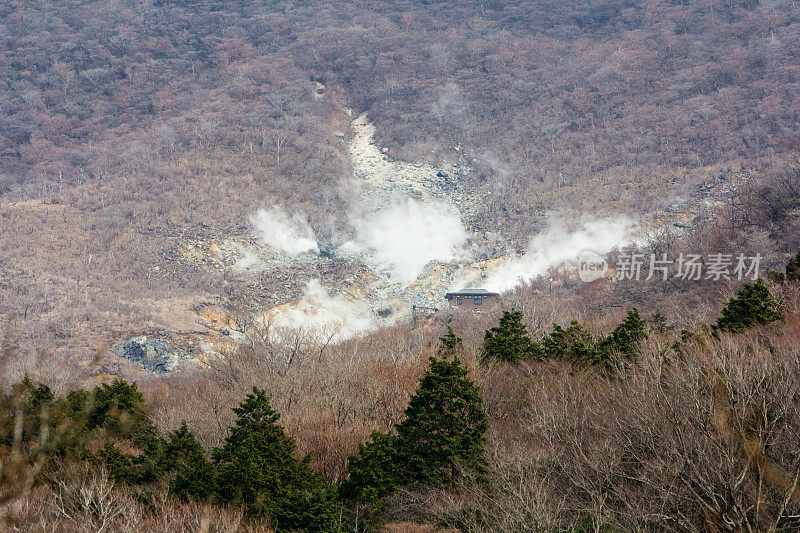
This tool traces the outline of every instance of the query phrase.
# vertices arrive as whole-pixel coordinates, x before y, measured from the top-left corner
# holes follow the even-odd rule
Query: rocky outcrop
[[[156,373],[165,373],[173,370],[176,366],[186,363],[191,357],[167,341],[160,339],[150,339],[145,336],[140,336],[128,340],[111,351],[116,355],[132,361],[140,365],[146,370]]]
[[[352,168],[363,199],[363,204],[374,210],[379,210],[396,203],[400,200],[411,199],[425,203],[448,204],[456,206],[461,210],[465,207],[461,195],[460,175],[470,171],[464,166],[452,165],[445,169],[425,164],[418,164],[392,160],[384,152],[374,141],[375,127],[364,113],[352,122],[354,135],[348,147]]]

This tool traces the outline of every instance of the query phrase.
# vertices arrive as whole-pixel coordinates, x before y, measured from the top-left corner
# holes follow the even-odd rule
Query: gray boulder
[[[145,336],[139,336],[128,340],[111,351],[116,355],[132,361],[140,365],[146,370],[156,373],[164,373],[169,372],[179,365],[189,360],[190,356],[172,345],[167,341],[160,339],[150,339]]]

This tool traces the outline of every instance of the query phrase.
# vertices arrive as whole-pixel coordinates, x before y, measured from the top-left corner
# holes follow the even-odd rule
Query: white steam
[[[354,301],[339,295],[331,296],[317,278],[308,282],[304,296],[300,300],[272,308],[266,317],[272,328],[279,330],[299,330],[320,332],[330,337],[334,341],[341,341],[371,329],[375,326],[375,319],[368,304],[363,301]]]
[[[281,207],[273,206],[268,209],[261,209],[249,218],[250,222],[256,230],[263,241],[270,246],[293,257],[305,252],[319,253],[317,240],[305,214],[298,212],[289,215]]]
[[[243,248],[239,250],[240,256],[236,261],[235,266],[242,269],[248,269],[257,263],[257,258],[254,253],[249,250]]]
[[[545,273],[551,267],[576,260],[582,251],[590,250],[603,255],[616,247],[621,247],[632,242],[633,221],[627,218],[588,221],[579,230],[572,232],[565,232],[563,228],[554,224],[544,232],[530,239],[526,252],[521,256],[515,257],[501,263],[489,272],[486,280],[482,282],[482,286],[490,290],[499,292],[513,288],[523,282],[527,282]]]
[[[430,261],[450,261],[458,256],[467,238],[458,209],[454,205],[437,202],[419,203],[411,199],[404,199],[388,208],[372,213],[352,216],[352,222],[357,234],[357,240],[342,245],[342,251],[364,253],[372,266],[390,273],[394,282],[407,285],[414,281]]]

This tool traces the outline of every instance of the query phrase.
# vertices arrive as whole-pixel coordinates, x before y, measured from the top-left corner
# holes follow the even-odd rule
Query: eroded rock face
[[[165,373],[171,371],[177,366],[184,363],[190,359],[189,355],[178,349],[167,341],[160,339],[150,339],[145,336],[140,336],[128,340],[111,351],[116,355],[128,359],[140,365],[146,370],[156,373]]]

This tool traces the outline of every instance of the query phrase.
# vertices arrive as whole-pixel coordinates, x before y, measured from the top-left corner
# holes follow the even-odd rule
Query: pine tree
[[[551,333],[544,336],[540,344],[535,345],[545,356],[567,360],[577,367],[602,366],[607,370],[614,370],[616,358],[621,355],[628,359],[634,359],[636,343],[647,336],[647,324],[641,317],[636,308],[629,310],[625,320],[621,323],[605,338],[598,338],[581,326],[577,321],[573,320],[569,327],[565,329],[555,324]]]
[[[656,310],[651,316],[648,321],[650,330],[658,334],[664,334],[674,329],[674,326],[669,324],[666,316],[662,314],[659,310]]]
[[[89,460],[96,464],[103,464],[112,478],[132,483],[152,482],[161,476],[158,466],[163,440],[158,434],[156,427],[147,411],[144,397],[135,383],[129,383],[123,380],[116,380],[110,384],[103,384],[90,391],[80,390],[72,391],[63,397],[54,400],[51,392],[42,390],[37,394],[49,402],[48,418],[52,431],[58,433],[58,440],[51,443],[51,453],[64,457],[71,457]],[[90,451],[85,444],[90,441],[104,444],[95,454]],[[116,445],[124,442],[127,449],[136,448],[135,453],[125,453]]]
[[[347,500],[373,503],[394,491],[398,485],[402,483],[404,477],[401,465],[398,463],[397,444],[396,436],[379,432],[373,432],[370,441],[359,445],[358,454],[348,456],[348,462],[349,478],[341,485],[340,494]]]
[[[635,354],[635,346],[638,341],[647,338],[647,328],[646,323],[641,317],[637,309],[629,309],[625,320],[613,330],[609,336],[602,342],[601,351],[611,351],[620,353],[632,359]]]
[[[530,357],[539,357],[543,355],[539,346],[533,343],[528,335],[521,311],[511,310],[503,313],[498,326],[486,331],[483,350],[484,359],[494,359],[511,362]]]
[[[570,326],[565,329],[556,324],[553,324],[553,330],[549,335],[545,335],[541,342],[544,353],[547,357],[558,358],[565,358],[574,361],[588,351],[591,351],[595,343],[594,337],[575,320],[572,320]]]
[[[11,386],[10,394],[0,396],[0,445],[11,447],[17,431],[21,430],[18,436],[22,442],[40,446],[47,444],[40,439],[46,439],[47,430],[42,436],[42,422],[50,422],[54,401],[54,396],[50,388],[43,384],[35,385],[26,374],[22,381]]]
[[[157,429],[146,409],[146,403],[143,394],[139,391],[136,383],[129,383],[123,380],[116,380],[111,384],[104,384],[94,389],[89,399],[83,405],[87,431],[101,428],[115,436],[129,439],[137,446],[143,448],[153,444],[153,440],[157,435]]]
[[[781,314],[774,309],[776,305],[763,281],[759,278],[755,283],[744,285],[735,298],[731,298],[723,309],[721,316],[713,327],[714,331],[723,331],[736,333],[753,326],[767,324],[782,319]]]
[[[785,279],[789,281],[800,281],[800,251],[798,251],[796,255],[787,263],[785,270],[786,272]]]
[[[246,513],[251,516],[268,516],[275,528],[280,531],[289,530],[329,531],[333,529],[338,506],[335,500],[335,492],[320,475],[309,467],[310,455],[299,460],[294,457],[295,444],[278,423],[279,415],[271,407],[265,392],[254,387],[253,391],[234,412],[238,417],[223,447],[214,450],[212,454],[215,477],[214,493],[220,502],[244,505]]]
[[[452,483],[461,471],[471,471],[480,475],[485,469],[485,434],[488,424],[478,387],[467,377],[467,370],[452,352],[463,343],[450,331],[441,339],[440,354],[453,356],[452,360],[431,358],[429,368],[424,375],[405,412],[406,419],[395,427],[396,435],[374,432],[370,442],[360,445],[358,455],[349,457],[349,478],[343,483],[341,493],[345,499],[372,503],[395,490],[397,486],[421,483],[443,486]]]
[[[403,469],[403,476],[407,481],[446,485],[452,483],[460,468],[481,473],[485,465],[484,451],[486,430],[488,425],[478,388],[467,376],[467,370],[456,357],[451,361],[430,358],[430,367],[423,377],[405,412],[407,418],[397,426],[397,458]]]
[[[163,472],[174,472],[174,476],[170,483],[170,491],[181,499],[206,497],[214,488],[214,472],[211,464],[206,457],[202,446],[188,428],[184,420],[179,429],[172,432],[166,442],[161,459]]]
[[[459,355],[463,350],[463,343],[462,339],[454,334],[451,327],[448,326],[447,333],[439,339],[440,343],[437,351],[440,356],[451,355]]]

